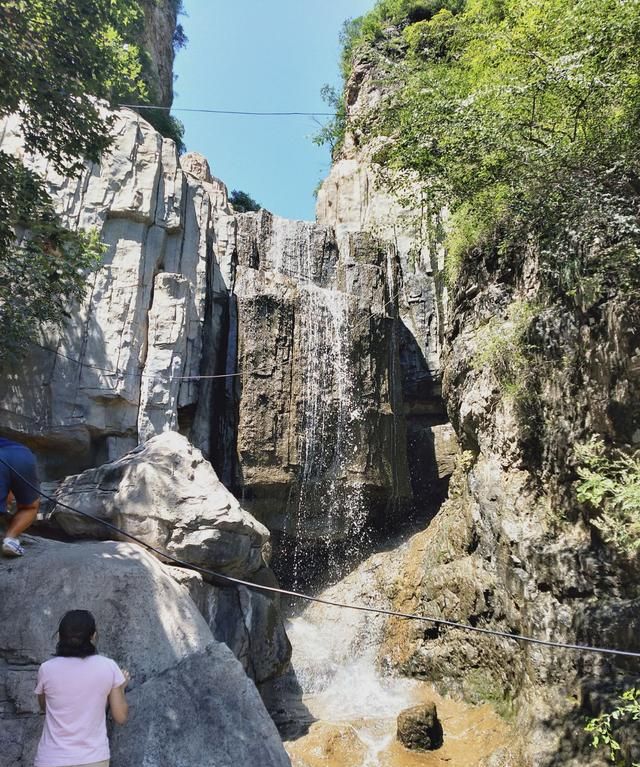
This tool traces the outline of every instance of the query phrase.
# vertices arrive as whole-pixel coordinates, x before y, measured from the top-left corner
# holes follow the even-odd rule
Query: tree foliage
[[[93,97],[111,98],[116,103],[124,98],[145,98],[148,90],[141,78],[142,68],[139,48],[130,41],[143,17],[137,3],[127,0],[5,0],[0,6],[0,71],[2,75],[0,94],[0,116],[16,113],[23,119],[26,150],[40,152],[54,163],[56,169],[63,173],[81,168],[83,156],[96,161],[108,144],[108,130]]]
[[[470,0],[466,2],[383,0],[353,28],[349,56],[368,56],[367,49],[393,39],[402,46],[403,56],[395,63],[391,79],[400,84],[386,100],[386,108],[365,117],[357,128],[365,135],[390,137],[377,159],[386,167],[411,172],[431,190],[432,198],[452,211],[453,239],[458,256],[469,252],[477,245],[534,237],[547,257],[542,264],[552,282],[568,294],[577,292],[584,278],[593,290],[637,287],[640,246],[637,212],[640,198],[640,82],[640,8],[638,0]]]
[[[229,201],[235,210],[240,213],[249,212],[254,212],[260,210],[262,206],[257,202],[246,192],[238,190],[233,190],[229,196]]]
[[[594,748],[604,748],[608,750],[611,763],[623,767],[630,764],[624,753],[624,749],[618,739],[616,727],[627,722],[640,722],[640,689],[630,688],[619,697],[620,703],[612,710],[590,720],[584,729],[592,735],[592,744]],[[640,767],[639,763],[633,762],[629,767]]]
[[[618,449],[608,450],[601,439],[593,437],[589,442],[576,448],[576,453],[580,464],[578,471],[579,480],[576,486],[577,497],[580,502],[586,504],[600,514],[593,522],[602,532],[605,541],[623,553],[632,556],[640,552],[640,450],[630,452]]]
[[[4,0],[0,6],[0,118],[16,113],[21,119],[26,151],[41,153],[62,175],[80,172],[85,157],[96,162],[109,144],[109,122],[99,108],[95,97],[109,98],[117,103],[124,98],[146,98],[148,90],[143,80],[140,50],[135,43],[142,17],[139,5],[131,0]],[[72,303],[84,294],[87,270],[94,265],[102,249],[94,233],[72,233],[62,226],[41,178],[15,158],[0,151],[0,324],[3,336],[0,357],[5,362],[25,351],[25,341],[34,338],[39,327],[50,323],[61,324]]]

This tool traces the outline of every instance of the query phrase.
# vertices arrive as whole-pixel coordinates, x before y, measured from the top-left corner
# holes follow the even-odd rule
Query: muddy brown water
[[[408,750],[396,740],[396,717],[389,718],[330,721],[322,718],[325,713],[322,702],[307,695],[303,701],[318,720],[312,724],[307,734],[297,740],[285,742],[285,746],[294,767],[434,767],[444,765],[451,767],[477,767],[481,761],[506,744],[510,738],[509,727],[489,705],[472,706],[461,701],[439,695],[430,684],[415,682],[411,705],[430,700],[435,701],[444,732],[444,742],[441,748],[431,752],[417,752]]]

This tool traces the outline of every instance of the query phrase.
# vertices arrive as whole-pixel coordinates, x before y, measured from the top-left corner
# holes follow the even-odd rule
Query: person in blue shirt
[[[39,507],[39,485],[35,457],[27,447],[19,443],[0,437],[0,515],[6,515],[8,502],[15,498],[17,511],[9,520],[1,548],[2,552],[5,556],[18,557],[24,555],[24,550],[20,543],[19,536],[35,521]]]

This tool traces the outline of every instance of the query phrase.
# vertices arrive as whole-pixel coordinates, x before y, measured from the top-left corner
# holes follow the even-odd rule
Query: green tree
[[[16,113],[21,119],[26,151],[41,153],[62,175],[80,172],[84,158],[97,161],[110,142],[110,121],[101,111],[95,97],[106,98],[117,104],[122,98],[147,98],[147,89],[142,78],[141,52],[135,42],[142,16],[139,5],[131,0],[4,0],[0,6],[0,119]],[[61,224],[41,178],[14,157],[0,151],[0,324],[3,336],[0,359],[6,362],[25,352],[25,341],[35,337],[40,326],[62,323],[72,303],[83,296],[87,270],[94,265],[102,250],[95,234],[69,232]]]
[[[463,5],[455,2],[411,3],[400,0],[383,0],[359,23],[353,56],[370,56],[369,50],[384,49],[385,39],[402,40],[404,54],[398,62],[385,61],[390,80],[397,85],[386,100],[386,110],[378,108],[358,126],[362,135],[390,137],[377,157],[383,166],[411,172],[429,188],[436,207],[447,205],[450,212],[455,255],[462,258],[478,246],[508,246],[512,241],[537,240],[543,257],[543,268],[550,281],[569,295],[581,290],[580,283],[588,279],[591,291],[637,287],[640,241],[636,212],[640,188],[640,93],[637,63],[640,53],[640,17],[637,0],[469,0]]]
[[[229,196],[229,201],[236,211],[241,213],[248,212],[254,212],[260,210],[262,206],[258,203],[248,194],[239,190],[233,190]]]

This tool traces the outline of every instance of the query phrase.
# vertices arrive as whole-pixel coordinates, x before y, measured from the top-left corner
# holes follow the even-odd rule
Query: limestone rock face
[[[146,72],[154,104],[170,107],[173,100],[173,73],[174,47],[173,43],[177,19],[177,10],[180,4],[175,0],[142,0],[142,9],[144,13],[144,21],[142,39],[142,44],[148,55],[148,64]]]
[[[0,382],[0,431],[27,443],[37,454],[43,479],[56,480],[118,459],[136,446],[166,431],[181,431],[213,463],[223,483],[243,499],[249,509],[275,532],[326,542],[358,535],[368,518],[385,519],[411,497],[407,468],[403,359],[421,355],[398,312],[400,276],[397,246],[368,234],[351,233],[338,242],[331,227],[287,220],[266,213],[235,215],[229,207],[225,185],[213,176],[204,157],[190,153],[178,161],[173,143],[163,139],[139,116],[124,109],[114,117],[114,143],[99,165],[89,166],[78,180],[59,177],[38,157],[23,158],[46,178],[63,219],[70,227],[97,228],[108,247],[102,267],[91,277],[86,299],[60,335],[47,335],[29,351],[20,374],[9,375]],[[11,118],[4,123],[2,149],[23,155],[19,125]]]
[[[399,353],[393,297],[389,295],[388,273],[395,270],[393,248],[367,235],[354,235],[339,246],[331,229],[306,222],[291,222],[264,212],[239,216],[237,245],[238,355],[240,371],[240,405],[237,434],[238,468],[248,507],[271,528],[304,538],[339,539],[358,531],[372,507],[384,507],[390,498],[405,498],[410,494],[406,471],[406,452],[399,373]]]
[[[435,509],[447,485],[442,479],[450,475],[450,468],[443,474],[437,454],[440,444],[434,444],[436,435],[433,429],[446,425],[448,418],[441,394],[443,341],[446,321],[447,291],[441,276],[444,260],[442,248],[436,245],[432,236],[428,197],[411,178],[395,178],[396,185],[419,203],[415,208],[406,207],[384,184],[390,170],[380,168],[373,158],[386,139],[364,136],[360,128],[356,127],[346,134],[340,154],[318,192],[316,212],[318,223],[333,227],[339,243],[355,233],[367,233],[393,245],[396,253],[396,274],[389,282],[389,291],[397,300],[397,340],[403,405],[408,451],[408,468],[416,510]],[[384,99],[389,88],[387,73],[372,61],[356,61],[345,90],[347,111],[353,126]]]
[[[185,437],[175,432],[167,432],[152,438],[118,460],[67,478],[55,489],[56,500],[116,525],[126,532],[139,537],[151,545],[190,563],[225,573],[242,577],[252,574],[264,566],[262,550],[269,537],[269,531],[246,512],[218,479],[212,467]],[[54,519],[66,533],[74,537],[113,538],[115,533],[101,525],[61,507],[54,508]]]
[[[468,265],[451,305],[454,311],[445,363],[444,389],[452,420],[463,448],[448,500],[429,528],[412,541],[395,603],[398,609],[564,642],[637,650],[639,586],[638,562],[622,556],[594,536],[587,509],[578,503],[572,488],[578,459],[573,447],[596,432],[615,444],[634,446],[640,403],[638,304],[613,296],[585,312],[558,299],[539,309],[532,330],[537,352],[528,375],[526,401],[505,395],[488,360],[480,370],[472,362],[484,344],[481,329],[492,316],[498,328],[506,327],[509,306],[535,297],[538,285],[534,267],[525,257],[514,275],[513,263],[497,263],[488,256]],[[461,691],[469,701],[491,700],[508,715],[517,711],[523,750],[535,764],[583,765],[590,751],[588,739],[579,725],[590,714],[605,709],[618,690],[630,686],[639,669],[636,661],[512,643],[441,628],[428,631],[393,621],[388,627],[387,656],[403,672],[435,679]],[[554,722],[552,729],[539,724],[544,720]]]
[[[37,156],[23,159],[45,176],[63,220],[72,228],[97,229],[108,248],[100,269],[92,276],[84,304],[75,310],[62,334],[47,336],[30,350],[20,372],[2,378],[0,429],[29,443],[37,452],[43,477],[52,480],[119,457],[140,442],[166,430],[191,431],[194,442],[208,454],[211,439],[213,379],[193,380],[193,376],[224,372],[229,271],[233,226],[224,188],[198,179],[181,170],[173,142],[164,139],[136,114],[125,109],[115,116],[112,146],[99,165],[89,165],[78,179],[61,178]],[[21,156],[23,152],[19,126],[12,117],[3,124],[2,149]],[[203,343],[207,349],[206,361],[202,359]]]
[[[397,721],[397,738],[407,749],[422,751],[436,750],[443,744],[443,731],[442,726],[438,718],[435,703],[431,702],[419,705],[402,711],[399,715]]]
[[[0,606],[0,756],[1,767],[26,767],[32,764],[42,725],[33,691],[39,664],[50,657],[55,647],[54,634],[61,616],[69,609],[82,608],[93,611],[99,631],[100,651],[131,671],[129,724],[113,733],[112,766],[129,767],[133,753],[138,764],[195,766],[245,764],[286,765],[290,763],[254,686],[228,648],[215,641],[210,629],[186,591],[167,574],[166,568],[138,546],[114,542],[69,544],[26,537],[27,556],[20,560],[0,560],[3,596]]]
[[[283,673],[287,667],[291,656],[291,646],[283,624],[278,595],[258,591],[241,586],[230,588],[220,588],[207,583],[199,573],[176,568],[172,572],[173,577],[185,586],[218,641],[224,642],[239,660],[248,676],[258,684],[266,682]],[[266,570],[262,570],[258,579],[263,585],[278,586],[275,578]]]

